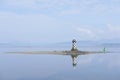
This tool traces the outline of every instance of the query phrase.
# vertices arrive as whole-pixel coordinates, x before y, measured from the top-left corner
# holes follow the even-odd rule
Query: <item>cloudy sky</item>
[[[120,40],[120,35],[119,37],[120,31],[120,22],[119,24],[120,18],[120,0],[0,0],[0,42],[56,42],[69,41],[74,37],[78,40]]]

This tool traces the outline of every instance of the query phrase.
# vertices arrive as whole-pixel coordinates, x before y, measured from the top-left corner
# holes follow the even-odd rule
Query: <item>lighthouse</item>
[[[72,47],[71,51],[78,51],[77,47],[76,46],[76,41],[77,43],[76,39],[73,39],[72,42]]]
[[[71,52],[75,54],[73,54],[71,55],[73,63],[73,67],[75,68],[77,64],[77,61],[76,60],[78,55],[77,54],[78,50],[76,46],[76,41],[77,43],[76,39],[73,39],[72,42],[72,47]]]

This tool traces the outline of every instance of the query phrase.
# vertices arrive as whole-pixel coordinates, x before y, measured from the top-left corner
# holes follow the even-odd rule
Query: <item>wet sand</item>
[[[92,54],[105,53],[102,51],[24,51],[26,52],[22,51],[24,52],[20,51],[22,52],[8,52],[6,53],[17,54],[51,54],[55,55],[53,54],[58,55],[72,55],[76,54],[77,55],[81,55]],[[106,53],[108,53],[107,51]]]

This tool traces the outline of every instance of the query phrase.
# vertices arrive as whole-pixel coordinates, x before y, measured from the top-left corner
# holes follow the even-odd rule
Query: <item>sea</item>
[[[85,55],[79,55],[77,58],[77,63],[76,67],[73,67],[72,63],[72,59],[71,56],[67,55],[62,55],[44,54],[13,54],[8,52],[12,52],[29,51],[60,51],[69,50],[71,49],[71,45],[69,46],[58,46],[54,45],[44,46],[11,46],[7,45],[3,46],[4,45],[0,46],[0,80],[120,80],[120,46],[106,46],[102,45],[90,46],[80,46],[76,47],[80,50],[85,51],[102,51],[105,46],[107,52],[108,50],[110,53],[93,54]]]

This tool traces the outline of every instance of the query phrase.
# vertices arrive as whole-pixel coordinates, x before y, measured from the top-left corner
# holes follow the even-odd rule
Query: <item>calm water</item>
[[[36,47],[0,47],[0,80],[120,80],[120,56],[119,51],[120,53],[120,48],[118,47],[108,47],[107,50],[112,51],[117,51],[116,53],[104,54],[98,54],[84,55],[78,56],[77,61],[77,65],[75,69],[73,68],[72,64],[72,60],[70,56],[56,55],[43,55],[37,54],[33,55],[21,54],[12,54],[6,53],[4,52],[21,51],[38,51],[43,50],[41,51],[48,50],[68,50],[71,48],[69,47],[51,47],[53,48],[47,47],[48,48]],[[99,51],[103,49],[103,47],[79,47],[79,49],[84,50]]]

